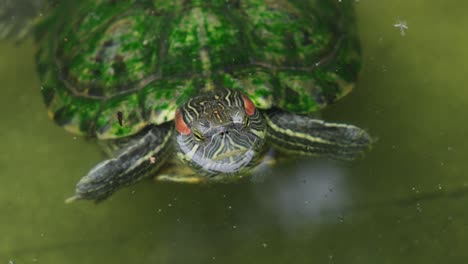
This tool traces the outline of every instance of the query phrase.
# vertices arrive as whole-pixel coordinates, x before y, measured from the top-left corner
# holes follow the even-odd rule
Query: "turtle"
[[[348,94],[354,87],[360,71],[361,53],[352,0],[173,0],[84,0],[79,1],[50,1],[47,13],[34,22],[34,34],[38,49],[36,57],[41,84],[41,90],[50,118],[72,134],[95,139],[109,157],[95,165],[77,184],[74,196],[66,200],[104,200],[117,190],[151,176],[158,180],[186,183],[228,183],[262,174],[275,166],[276,156],[306,157],[311,156],[348,160],[362,156],[372,145],[372,138],[364,129],[351,125],[323,121],[319,116],[320,110]]]

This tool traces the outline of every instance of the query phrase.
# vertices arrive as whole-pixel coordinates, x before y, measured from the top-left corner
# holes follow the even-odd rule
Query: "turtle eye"
[[[203,141],[205,139],[203,135],[200,131],[196,130],[193,130],[193,134],[196,140],[199,141]]]

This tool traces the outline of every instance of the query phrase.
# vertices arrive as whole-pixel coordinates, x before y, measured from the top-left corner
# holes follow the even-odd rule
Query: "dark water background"
[[[96,145],[68,134],[48,119],[39,91],[40,86],[34,64],[34,46],[31,41],[19,46],[0,41],[0,263],[301,263],[468,263],[468,151],[467,138],[468,71],[466,65],[468,58],[468,1],[454,0],[361,0],[356,4],[364,56],[364,66],[358,88],[341,102],[327,109],[323,114],[326,120],[356,124],[380,139],[364,160],[345,164],[326,164],[317,161],[298,162],[282,169],[262,183],[204,186],[158,183],[149,180],[116,193],[111,199],[98,205],[82,202],[67,205],[62,201],[72,194],[76,181],[103,157]],[[403,37],[395,26],[399,19],[407,21],[409,29]]]

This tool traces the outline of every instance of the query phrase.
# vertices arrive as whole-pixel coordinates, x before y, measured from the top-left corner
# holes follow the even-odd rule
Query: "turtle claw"
[[[82,198],[82,197],[78,195],[74,195],[70,197],[64,200],[66,201],[63,201],[67,204],[70,204],[78,200],[81,200]]]

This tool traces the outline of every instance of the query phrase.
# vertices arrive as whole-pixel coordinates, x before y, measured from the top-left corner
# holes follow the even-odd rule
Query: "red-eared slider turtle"
[[[347,94],[353,88],[360,66],[360,52],[351,0],[181,0],[177,1],[161,0],[122,1],[108,0],[84,0],[80,1],[56,1],[36,25],[35,34],[39,49],[37,57],[42,92],[50,117],[72,134],[97,138],[110,158],[99,163],[77,183],[76,194],[70,200],[83,199],[102,200],[119,188],[134,183],[149,174],[161,180],[184,182],[228,182],[256,173],[265,163],[272,151],[309,156],[323,156],[342,159],[352,159],[361,154],[371,144],[371,139],[365,131],[356,126],[324,122],[310,115]]]

